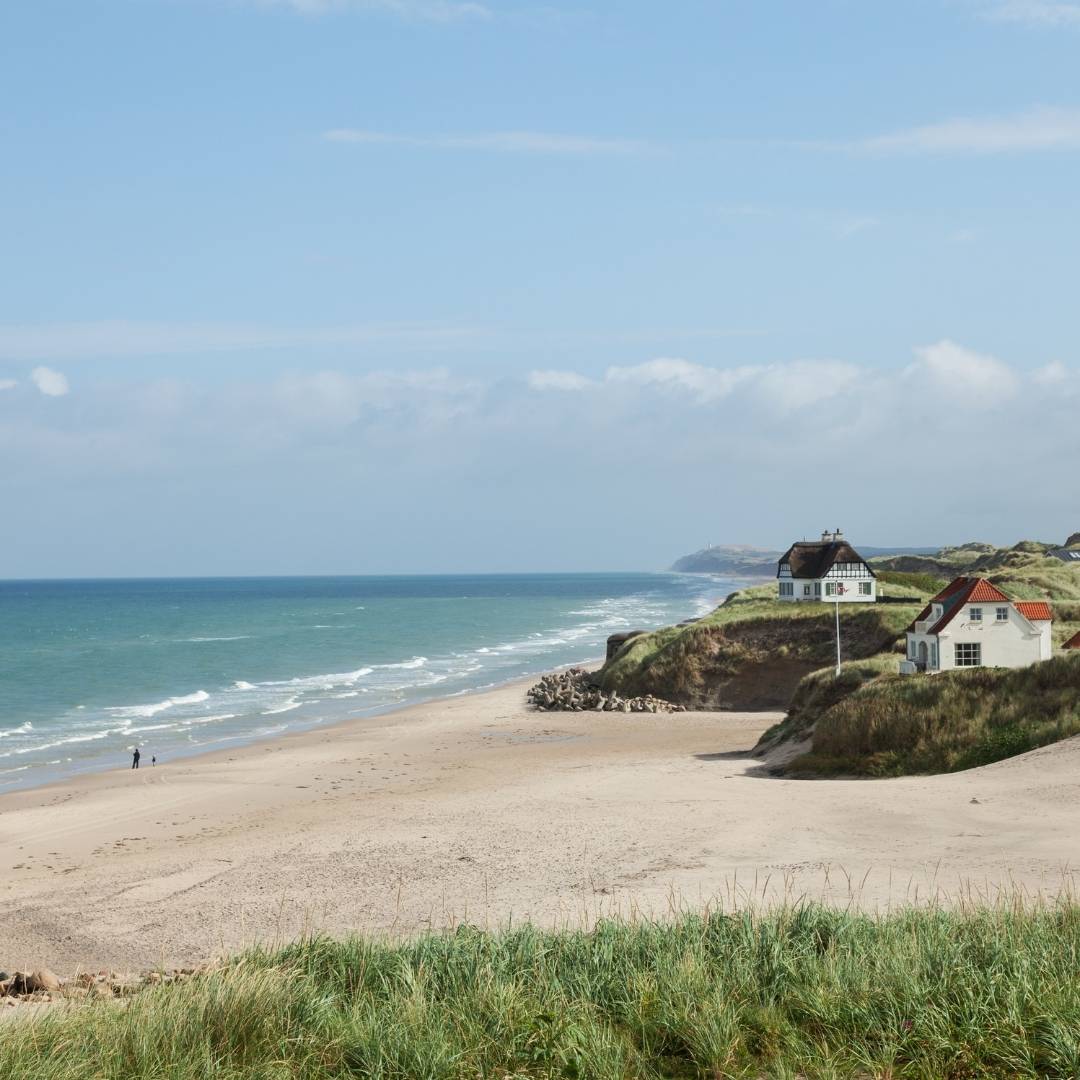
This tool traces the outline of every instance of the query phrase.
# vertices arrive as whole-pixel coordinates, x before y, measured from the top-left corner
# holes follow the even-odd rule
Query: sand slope
[[[131,772],[128,768],[0,798],[0,965],[20,966],[141,968],[194,962],[250,941],[287,938],[310,929],[406,932],[465,920],[488,926],[506,921],[577,922],[611,912],[665,914],[674,906],[801,895],[873,907],[940,894],[988,896],[1011,886],[1054,892],[1070,882],[1080,834],[1080,742],[1074,740],[990,767],[945,777],[871,781],[791,781],[766,778],[746,752],[776,715],[699,713],[674,716],[527,712],[520,685],[229,751]]]

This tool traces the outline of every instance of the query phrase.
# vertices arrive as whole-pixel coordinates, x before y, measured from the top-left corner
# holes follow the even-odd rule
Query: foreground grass
[[[271,1080],[360,1077],[390,1080],[495,1077],[627,1078],[632,1077],[1074,1077],[1080,1074],[1080,908],[1070,905],[1032,910],[1019,906],[964,911],[910,910],[877,919],[813,906],[748,914],[687,917],[673,925],[607,922],[592,932],[545,933],[529,928],[493,936],[470,928],[401,945],[315,939],[272,953],[252,953],[203,978],[144,991],[123,1008],[104,1001],[31,1022],[7,1024],[0,1036],[0,1076],[14,1080],[145,1080]]]
[[[976,668],[924,676],[874,675],[871,665],[852,665],[839,680],[824,671],[805,681],[781,734],[812,731],[812,752],[792,762],[788,771],[886,776],[953,771],[988,764],[1080,733],[1080,655],[1065,654],[1022,669]]]

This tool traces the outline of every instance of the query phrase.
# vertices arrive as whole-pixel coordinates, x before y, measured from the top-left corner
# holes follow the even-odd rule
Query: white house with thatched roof
[[[877,583],[875,573],[838,530],[834,532],[823,532],[820,541],[800,541],[793,544],[778,562],[778,600],[794,602],[811,602],[874,603],[877,598]]]

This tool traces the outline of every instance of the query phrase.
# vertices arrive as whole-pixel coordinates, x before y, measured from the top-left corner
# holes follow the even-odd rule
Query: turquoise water
[[[626,629],[655,627],[705,613],[735,586],[709,576],[668,574],[530,575],[0,582],[0,790],[45,783],[70,772],[129,766],[132,747],[159,761],[432,698],[486,688],[554,666],[602,655],[607,634]]]

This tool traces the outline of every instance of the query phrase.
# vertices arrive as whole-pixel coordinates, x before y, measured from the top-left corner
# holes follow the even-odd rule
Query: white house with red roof
[[[979,666],[1017,668],[1050,659],[1052,651],[1051,633],[1053,614],[1047,601],[1015,601],[983,577],[959,577],[934,597],[907,630],[907,659],[901,663],[901,673],[932,672]]]

